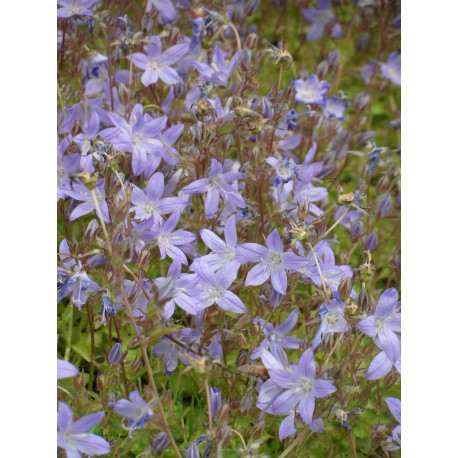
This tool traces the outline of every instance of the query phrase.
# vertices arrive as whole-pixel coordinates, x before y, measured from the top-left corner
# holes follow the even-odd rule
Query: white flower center
[[[225,251],[224,255],[224,259],[227,261],[231,261],[234,260],[235,256],[235,250],[232,248],[227,248]]]
[[[157,212],[156,206],[155,206],[153,202],[149,201],[143,205],[143,209],[145,213],[150,215]]]
[[[68,174],[65,168],[62,167],[57,169],[57,179],[59,184],[61,185],[65,184]]]
[[[166,249],[169,247],[170,243],[167,237],[162,236],[164,235],[159,235],[157,238],[157,244],[161,247],[165,249]]]
[[[312,379],[304,378],[305,379],[301,380],[300,385],[301,391],[307,393],[307,394],[312,392],[314,387],[314,383]]]
[[[153,71],[158,71],[160,67],[158,62],[155,60],[151,61],[150,61],[148,65],[149,69]]]
[[[384,331],[386,327],[385,318],[377,317],[375,317],[374,324],[375,330],[376,328],[377,333]]]
[[[267,257],[267,258],[263,261],[270,266],[275,269],[281,267],[283,264],[283,258],[281,254],[275,251],[270,251]]]

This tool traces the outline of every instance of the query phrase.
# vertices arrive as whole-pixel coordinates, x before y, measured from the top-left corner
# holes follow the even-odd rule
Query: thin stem
[[[71,306],[70,317],[68,327],[67,338],[67,342],[65,351],[64,356],[64,360],[68,361],[70,356],[71,348],[72,335],[73,323],[74,312],[73,309],[74,307],[71,303],[70,308]]]
[[[305,427],[302,431],[290,445],[278,458],[285,458],[299,443],[305,436],[308,431],[309,430]],[[302,445],[306,445],[305,444],[314,432],[312,430],[308,436],[307,436]]]
[[[339,224],[345,217],[349,212],[350,211],[350,207],[348,207],[338,220],[325,232],[321,238],[323,239]]]
[[[355,439],[354,435],[353,430],[351,430],[349,436],[350,434],[351,445],[352,449],[352,453],[354,458],[358,458],[357,452]]]
[[[246,452],[247,447],[243,437],[237,430],[233,429],[232,428],[232,432],[237,434],[241,440],[243,444],[244,449]]]
[[[86,306],[87,310],[91,336],[91,355],[89,379],[88,386],[89,386],[89,390],[92,391],[93,382],[94,378],[94,370],[95,348],[95,338],[94,331],[93,316],[93,312],[92,307],[90,307],[86,302]]]
[[[324,291],[327,296],[328,294],[328,289],[325,282],[319,263],[318,258],[315,251],[313,247],[310,243],[307,243],[308,246],[312,252],[317,268],[320,278],[322,282],[322,286]]]
[[[100,221],[106,240],[107,244],[111,243],[109,238],[108,233],[101,211],[94,189],[92,189],[91,192],[95,208],[96,208],[96,213]]]
[[[228,22],[228,25],[234,32],[237,44],[237,48],[240,53],[242,49],[241,44],[240,37],[238,33],[237,29],[233,23],[232,22]]]
[[[123,284],[121,275],[118,278],[118,283],[130,322],[134,330],[141,349],[143,361],[145,366],[149,383],[154,396],[157,400],[158,406],[158,412],[162,420],[164,429],[168,437],[177,457],[181,458],[181,453],[174,439],[169,425],[168,424],[165,412],[163,408],[155,382],[151,368],[145,341],[136,324],[132,308],[127,297]]]
[[[206,379],[205,377],[205,386],[207,403],[208,413],[209,425],[210,435],[212,439],[213,437],[213,422],[211,408],[211,399],[209,386],[207,377]]]

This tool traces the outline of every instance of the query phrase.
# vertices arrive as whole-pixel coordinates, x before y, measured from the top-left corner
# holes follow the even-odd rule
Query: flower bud
[[[241,413],[245,413],[249,410],[253,403],[253,395],[249,393],[248,393],[244,395],[240,403],[239,408]]]
[[[151,15],[150,14],[146,14],[142,17],[141,22],[141,28],[144,34],[146,34],[153,29],[153,19]]]
[[[217,414],[221,407],[222,400],[221,399],[221,391],[214,387],[210,387],[210,398],[211,412],[212,418],[215,418]]]
[[[350,230],[350,234],[351,240],[352,242],[356,242],[361,236],[363,232],[364,228],[364,224],[360,221],[355,221],[351,223]]]
[[[388,189],[389,185],[389,179],[387,175],[383,175],[379,180],[376,186],[376,192],[379,193],[380,193]]]
[[[185,458],[200,458],[200,454],[196,444],[193,442],[188,449],[185,450]]]
[[[370,96],[363,92],[358,94],[353,98],[353,100],[352,105],[355,110],[355,111],[360,112],[364,111],[364,110],[369,104],[371,100]]]
[[[245,44],[248,49],[253,50],[257,48],[258,46],[259,37],[258,36],[256,33],[250,33],[246,38]]]
[[[122,347],[120,343],[118,341],[111,349],[108,355],[108,362],[111,367],[115,366],[119,364],[121,360],[122,356]]]
[[[378,246],[378,240],[377,236],[375,232],[371,232],[365,239],[364,241],[364,245],[365,249],[371,251],[371,252],[375,251]]]
[[[346,277],[342,278],[338,287],[338,292],[343,302],[344,300],[350,296],[353,286],[354,279],[354,275],[351,277]]]
[[[318,77],[321,81],[323,79],[327,76],[329,69],[329,65],[327,61],[322,61],[317,65],[316,69],[316,73]]]
[[[163,452],[170,444],[170,440],[165,432],[159,432],[157,436],[153,441],[151,445],[151,449],[152,453],[156,455]]]
[[[88,225],[85,235],[85,241],[88,243],[93,243],[95,240],[99,231],[99,224],[97,220],[93,219]]]
[[[335,51],[331,51],[328,55],[327,62],[328,60],[330,70],[333,71],[338,67],[340,58],[340,54],[338,50],[333,50]]]
[[[252,55],[250,49],[246,48],[243,48],[241,54],[240,60],[242,68],[242,69],[246,71],[247,70],[251,67],[252,61]]]
[[[187,92],[187,85],[185,82],[181,81],[175,85],[174,88],[174,94],[177,99],[182,99],[186,96]]]
[[[385,193],[387,194],[382,195],[379,200],[376,214],[378,218],[383,218],[388,214],[391,209],[392,205],[392,199],[390,193]]]

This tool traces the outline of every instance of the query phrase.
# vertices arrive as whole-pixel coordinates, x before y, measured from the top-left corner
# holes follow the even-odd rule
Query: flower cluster
[[[243,456],[280,456],[287,447],[292,456],[377,456],[400,449],[400,384],[401,334],[399,229],[400,225],[400,172],[399,117],[401,65],[397,1],[386,11],[374,1],[345,3],[322,0],[303,7],[296,2],[238,0],[202,5],[194,1],[106,2],[95,0],[58,0],[57,208],[58,212],[58,444],[65,456],[221,456],[226,453]],[[382,438],[377,435],[381,421],[390,419],[390,412],[399,425],[386,424]],[[269,44],[267,38],[283,34],[293,38]],[[351,430],[358,427],[357,443]]]

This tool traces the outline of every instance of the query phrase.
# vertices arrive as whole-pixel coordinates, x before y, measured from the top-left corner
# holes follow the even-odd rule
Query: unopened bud
[[[350,296],[353,287],[354,277],[354,276],[350,277],[346,277],[342,278],[338,287],[338,292],[343,302],[344,301]]]
[[[146,14],[142,17],[141,22],[141,29],[142,29],[144,34],[147,34],[153,27],[153,19],[151,15],[150,14]]]
[[[99,224],[97,220],[93,219],[88,225],[85,235],[85,241],[88,243],[93,243],[95,240],[99,231]]]
[[[151,445],[151,450],[155,455],[161,453],[170,445],[170,441],[166,433],[161,431],[153,441]]]
[[[317,65],[316,69],[316,73],[318,77],[320,80],[325,78],[328,73],[329,69],[329,65],[327,61],[322,61]]]
[[[121,360],[122,354],[122,347],[120,343],[118,341],[111,349],[108,355],[108,362],[110,366],[115,366],[119,364]]]
[[[378,218],[382,218],[386,216],[388,214],[392,207],[392,199],[391,194],[387,193],[383,195],[382,195],[379,200],[376,214]],[[373,251],[372,248],[371,251]]]
[[[376,192],[379,193],[380,193],[388,189],[389,185],[389,179],[387,175],[383,175],[379,180],[376,186]]]
[[[350,230],[350,234],[351,240],[352,242],[356,242],[361,236],[363,232],[364,228],[364,224],[360,221],[356,221],[351,223]]]
[[[247,48],[253,50],[257,48],[258,47],[259,37],[256,33],[250,33],[246,38],[245,44]]]
[[[248,393],[244,395],[240,403],[239,408],[241,413],[244,413],[248,411],[252,405],[253,403],[253,395],[249,393]]]
[[[364,243],[364,248],[372,252],[375,251],[378,246],[378,239],[376,234],[374,233],[376,232],[372,232],[365,238]]]
[[[364,110],[367,107],[371,100],[369,95],[363,92],[358,94],[354,97],[352,103],[352,107],[356,110],[354,111],[360,112]]]

